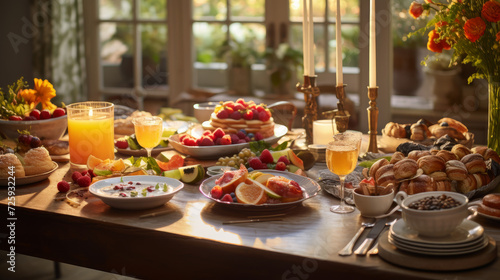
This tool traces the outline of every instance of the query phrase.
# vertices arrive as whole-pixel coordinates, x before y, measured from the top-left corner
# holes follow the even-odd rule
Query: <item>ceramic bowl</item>
[[[24,121],[18,121],[0,120],[0,136],[15,140],[18,138],[19,134],[18,130],[20,131],[24,130],[28,130],[31,135],[39,137],[41,139],[58,139],[63,136],[66,131],[67,127],[67,115],[49,119],[42,120]]]
[[[360,188],[356,188],[353,193],[354,201],[355,204],[362,216],[369,217],[373,217],[381,215],[386,214],[393,202],[394,196],[394,189],[389,194],[383,195],[372,196],[368,195],[364,195],[359,192]]]
[[[448,235],[454,231],[463,221],[468,215],[467,205],[468,203],[468,198],[462,194],[453,192],[437,191],[420,193],[408,196],[405,192],[400,191],[396,196],[396,201],[400,206],[402,210],[402,217],[408,227],[418,232],[419,235],[433,237],[443,237]],[[443,194],[450,197],[461,203],[460,205],[453,208],[437,210],[418,210],[409,208],[410,204],[424,198],[432,196],[439,196]]]
[[[201,123],[210,120],[210,117],[215,108],[219,103],[217,102],[207,102],[203,103],[193,104],[195,118]]]

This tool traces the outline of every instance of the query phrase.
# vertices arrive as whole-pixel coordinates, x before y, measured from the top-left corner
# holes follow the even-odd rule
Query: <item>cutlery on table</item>
[[[344,256],[348,256],[352,254],[353,253],[352,250],[357,240],[364,230],[366,228],[370,228],[374,226],[376,224],[372,223],[362,223],[362,224],[359,230],[358,231],[350,241],[343,249],[338,252],[339,255]]]
[[[378,239],[377,241],[373,247],[367,252],[367,255],[374,255],[378,254]],[[394,221],[388,222],[384,225],[389,226],[390,226],[396,222],[398,220],[396,219],[392,220]]]
[[[363,242],[356,250],[354,253],[357,255],[366,255],[367,252],[370,247],[374,241],[385,227],[386,219],[387,218],[383,218],[378,220],[377,221],[372,229],[371,229],[366,238]]]

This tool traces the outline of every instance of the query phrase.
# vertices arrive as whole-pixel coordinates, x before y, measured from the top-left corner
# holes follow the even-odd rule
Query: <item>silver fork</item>
[[[367,253],[367,256],[371,255],[375,255],[378,254],[378,239],[375,244]],[[396,222],[397,220],[397,218],[391,221],[386,223],[385,226],[390,226]]]
[[[343,256],[347,256],[352,255],[353,251],[352,250],[357,240],[364,230],[366,228],[370,228],[374,226],[376,224],[372,223],[362,223],[362,224],[359,230],[358,231],[350,241],[343,249],[338,252],[339,255]]]

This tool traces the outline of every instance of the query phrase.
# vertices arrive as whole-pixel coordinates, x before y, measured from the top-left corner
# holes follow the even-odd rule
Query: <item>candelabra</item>
[[[368,98],[370,99],[369,104],[370,105],[367,109],[368,113],[369,137],[369,142],[367,152],[378,153],[377,142],[377,133],[378,113],[378,109],[376,105],[376,99],[378,96],[378,87],[368,87]]]
[[[330,118],[335,121],[337,131],[341,133],[346,131],[348,129],[348,125],[350,116],[349,112],[345,111],[344,106],[345,94],[345,90],[346,84],[336,86],[336,96],[338,100],[337,105],[337,109],[329,111],[323,112],[322,115],[327,118]]]
[[[316,85],[316,80],[317,76],[308,76],[304,75],[304,81],[303,85],[297,84],[297,90],[304,93],[305,105],[304,115],[302,118],[302,124],[305,129],[306,133],[306,144],[313,144],[313,133],[312,131],[313,127],[313,123],[317,118],[317,112],[318,108],[317,99],[319,95],[319,89]]]

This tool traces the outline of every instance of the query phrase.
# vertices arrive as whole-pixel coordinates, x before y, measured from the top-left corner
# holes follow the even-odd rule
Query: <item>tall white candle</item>
[[[314,76],[315,74],[315,70],[314,49],[314,28],[313,13],[313,9],[312,0],[309,0],[309,33],[308,31],[309,39],[309,45],[308,49],[309,53],[309,68],[310,66],[309,72],[310,76]]]
[[[341,30],[341,26],[340,5],[340,0],[336,0],[337,4],[336,11],[336,78],[337,86],[343,85],[342,64],[342,47]]]
[[[376,71],[376,21],[375,4],[375,0],[370,0],[370,19],[369,48],[369,88],[373,88],[377,86]]]
[[[308,51],[309,45],[309,38],[308,34],[309,30],[308,23],[308,17],[307,0],[303,0],[303,56],[304,76],[309,76],[309,58],[310,60],[309,53],[309,49]]]

